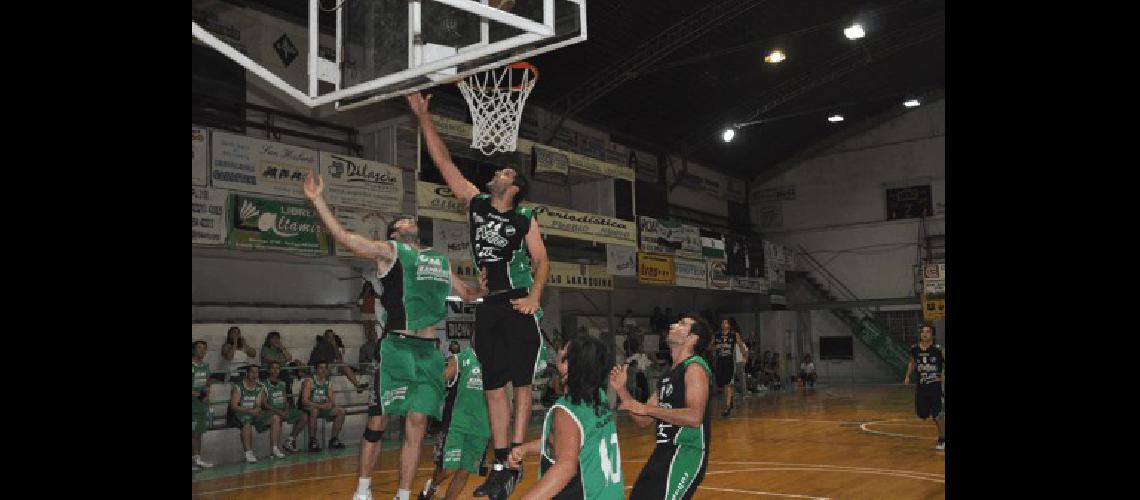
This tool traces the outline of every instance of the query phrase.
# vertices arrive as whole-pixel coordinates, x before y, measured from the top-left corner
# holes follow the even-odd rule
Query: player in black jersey
[[[635,423],[641,427],[656,423],[656,446],[636,481],[630,494],[629,500],[690,500],[703,478],[707,468],[711,429],[709,398],[711,371],[706,361],[698,353],[705,352],[713,338],[712,329],[696,315],[687,315],[670,327],[666,339],[670,352],[673,366],[659,381],[657,392],[644,404],[635,400],[626,388],[626,366],[616,367],[611,372],[610,383],[620,398],[620,409],[629,411]]]
[[[903,384],[910,384],[910,376],[915,367],[919,376],[916,387],[916,413],[921,420],[932,416],[939,434],[936,450],[945,450],[945,419],[943,409],[944,393],[943,389],[945,354],[944,349],[939,345],[934,343],[934,329],[932,325],[923,325],[920,330],[920,339],[918,344],[910,347],[910,357]]]
[[[734,406],[734,396],[735,352],[737,348],[743,353],[747,353],[747,348],[740,337],[739,331],[734,331],[731,320],[726,318],[721,321],[720,332],[715,336],[711,347],[715,354],[714,372],[716,380],[716,385],[724,392],[724,405],[722,415],[727,417]]]
[[[525,442],[526,426],[532,407],[530,386],[535,377],[546,368],[546,351],[538,325],[541,295],[549,275],[549,262],[533,208],[520,206],[529,188],[528,180],[513,168],[505,168],[497,171],[487,186],[490,194],[484,194],[462,175],[437,132],[428,109],[430,98],[414,92],[406,97],[417,118],[430,156],[456,198],[467,206],[474,262],[486,279],[488,293],[476,310],[476,330],[471,344],[483,368],[483,387],[486,395],[494,450],[495,464],[485,483],[475,490],[475,496],[489,495],[492,500],[504,499],[512,493],[522,474],[521,468],[509,468],[507,461],[511,449]],[[513,385],[515,425],[510,429],[511,411],[505,388],[507,381]]]

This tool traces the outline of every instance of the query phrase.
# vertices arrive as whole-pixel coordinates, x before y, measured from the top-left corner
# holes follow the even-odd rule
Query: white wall
[[[355,303],[363,283],[359,277],[369,266],[363,261],[339,260],[331,257],[309,258],[276,255],[268,252],[246,252],[235,250],[195,249],[192,258],[192,302],[269,302],[283,304],[327,305]],[[278,320],[320,318],[348,320],[352,318],[350,309],[289,309],[194,307],[192,320],[222,319],[235,317],[256,320]]]
[[[753,191],[779,187],[795,187],[795,200],[778,201],[783,223],[777,227],[758,227],[766,237],[791,247],[801,244],[862,299],[913,296],[913,266],[918,264],[919,220],[887,221],[885,190],[894,187],[931,184],[936,215],[927,219],[927,233],[944,235],[945,191],[945,100],[939,100],[919,107],[841,143],[814,157],[803,161],[778,177],[753,187]],[[759,221],[758,210],[764,205],[752,198],[753,222]]]

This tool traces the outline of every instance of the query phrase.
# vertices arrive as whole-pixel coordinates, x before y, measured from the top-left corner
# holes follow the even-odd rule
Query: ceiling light
[[[722,138],[724,142],[731,142],[735,134],[735,130],[732,128],[727,128],[723,133]]]
[[[849,39],[854,40],[863,38],[865,34],[863,27],[859,24],[854,24],[844,30],[844,35]]]
[[[782,61],[786,59],[785,55],[782,51],[778,50],[774,50],[764,58],[765,62],[774,64]]]
[[[829,122],[834,123],[840,122],[844,120],[844,116],[837,114],[830,116],[828,119]]]
[[[903,103],[906,107],[910,108],[919,106],[920,104],[919,100],[915,99],[908,99]]]

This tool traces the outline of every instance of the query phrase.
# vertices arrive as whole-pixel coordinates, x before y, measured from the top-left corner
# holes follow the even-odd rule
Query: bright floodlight
[[[865,34],[863,27],[859,24],[854,24],[844,30],[845,36],[849,39],[854,40],[863,38]]]
[[[728,128],[723,132],[722,139],[726,142],[731,142],[735,134],[735,130],[732,128]]]
[[[920,102],[916,99],[910,99],[904,102],[904,106],[909,107],[907,108],[915,107],[920,105]]]
[[[785,55],[782,51],[778,50],[774,50],[764,58],[765,62],[774,64],[782,61],[786,59]]]
[[[837,114],[836,114],[829,117],[828,121],[832,123],[840,122],[844,120],[844,116]]]

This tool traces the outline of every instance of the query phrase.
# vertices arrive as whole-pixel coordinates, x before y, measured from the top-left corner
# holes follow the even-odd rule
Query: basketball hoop
[[[515,151],[523,107],[538,78],[538,69],[527,62],[515,62],[505,66],[470,75],[457,83],[468,105],[472,118],[473,126],[471,147],[489,156],[497,152]]]

